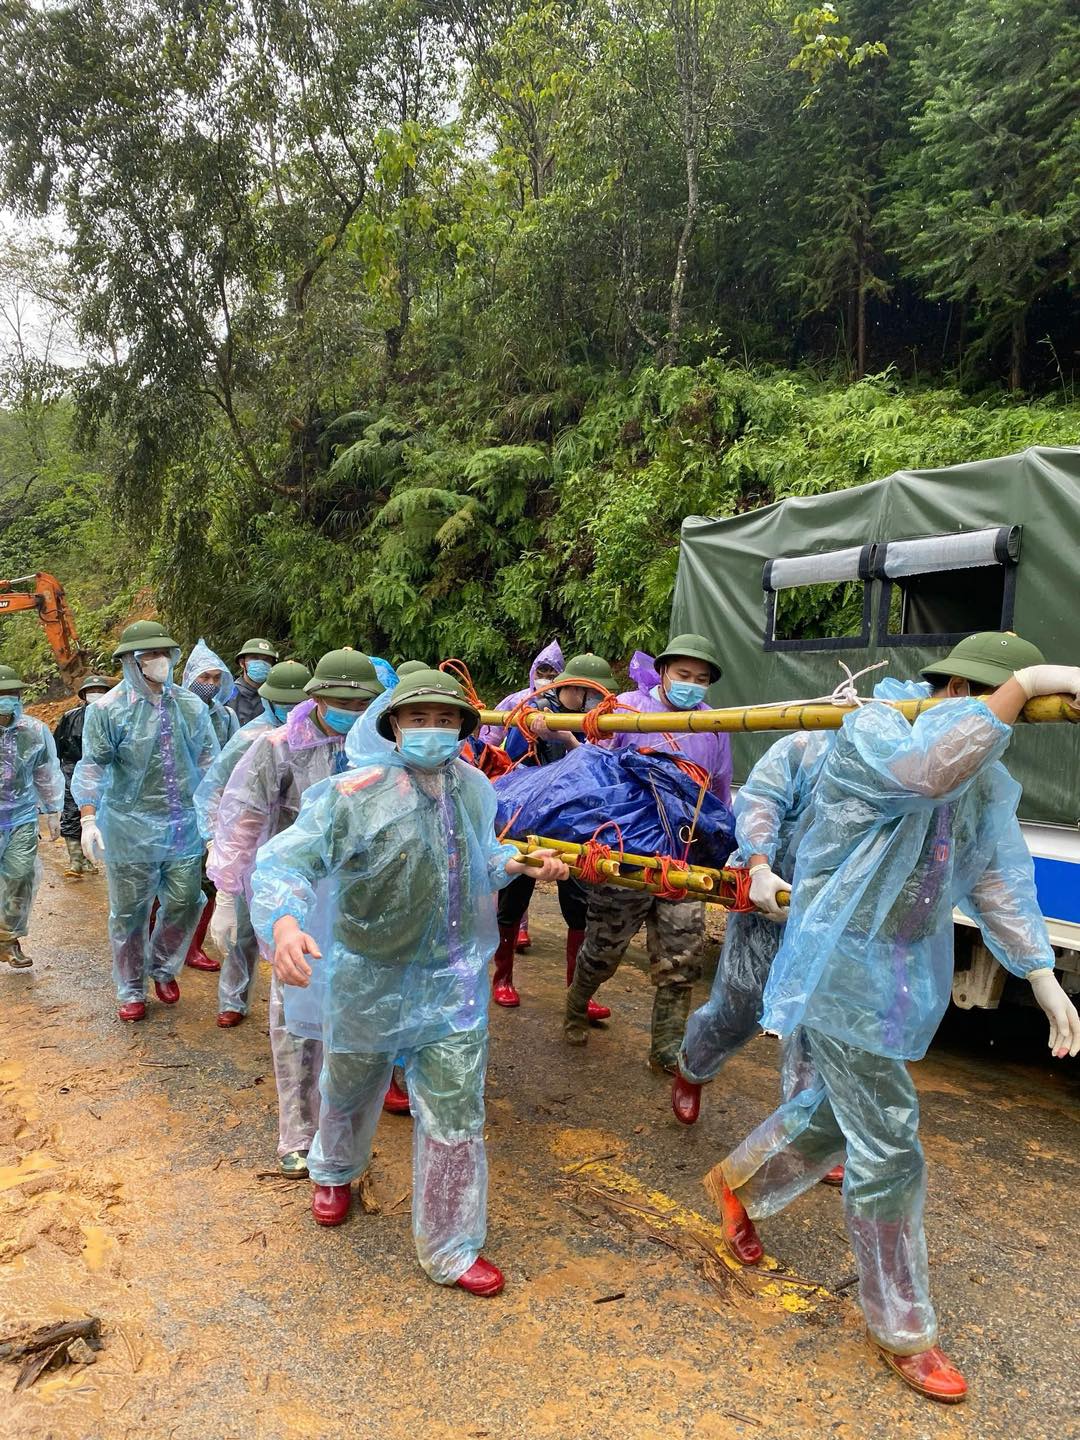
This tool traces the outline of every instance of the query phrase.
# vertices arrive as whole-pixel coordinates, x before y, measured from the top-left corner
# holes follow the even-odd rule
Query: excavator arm
[[[35,609],[54,654],[58,668],[69,688],[74,692],[80,680],[88,673],[87,659],[79,644],[72,614],[62,586],[56,578],[44,571],[10,580],[0,580],[0,620],[7,615]]]

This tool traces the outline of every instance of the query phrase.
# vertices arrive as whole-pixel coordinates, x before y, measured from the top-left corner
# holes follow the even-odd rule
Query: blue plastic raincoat
[[[263,699],[263,713],[239,728],[226,743],[205,774],[195,793],[195,803],[200,833],[206,841],[212,838],[218,805],[225,787],[233,771],[259,736],[278,728],[283,722],[278,720],[269,704]]]
[[[979,924],[987,945],[1003,965],[1019,976],[1053,964],[1053,954],[1036,898],[1032,862],[1015,815],[1021,789],[1000,762],[1012,733],[980,700],[949,700],[910,723],[896,709],[870,703],[846,717],[817,784],[813,822],[800,847],[791,911],[765,993],[764,1027],[786,1036],[801,1024],[871,1053],[899,1059],[918,1059],[924,1054],[949,1002],[953,969],[952,907],[958,905]],[[876,698],[895,699],[929,695],[929,686],[884,681],[875,688]]]
[[[41,871],[38,855],[37,813],[59,813],[64,803],[64,779],[50,731],[37,719],[18,712],[10,724],[0,727],[0,945],[7,947],[27,932],[31,907]]]
[[[406,766],[400,752],[376,733],[375,722],[387,702],[380,698],[349,733],[345,746],[352,769],[308,790],[294,825],[261,848],[252,882],[251,914],[262,943],[273,946],[273,924],[286,913],[326,939],[315,976],[323,981],[322,1032],[327,1050],[392,1054],[487,1025],[487,964],[497,945],[495,892],[510,881],[505,866],[517,853],[495,838],[496,797],[489,781],[462,759],[429,774]],[[287,1015],[293,987],[286,987]]]
[[[436,1283],[452,1285],[478,1257],[486,1235],[487,1172],[483,1093],[487,1051],[487,962],[496,945],[495,891],[508,883],[507,864],[517,853],[494,838],[495,797],[489,781],[460,758],[429,772],[408,767],[396,749],[378,735],[374,724],[390,697],[376,701],[345,742],[353,769],[310,790],[292,827],[261,849],[253,882],[253,919],[264,943],[271,944],[274,921],[287,913],[320,938],[323,960],[315,962],[315,975],[324,974],[321,1016],[326,1045],[319,1127],[308,1157],[309,1174],[317,1184],[347,1184],[366,1169],[382,1102],[397,1056],[403,1061],[413,1113],[413,1230],[419,1263]]]
[[[184,688],[190,688],[191,682],[205,671],[218,670],[221,675],[217,695],[208,704],[214,730],[219,746],[223,747],[238,731],[240,723],[235,711],[227,707],[226,702],[231,696],[234,688],[233,676],[223,660],[200,638],[192,650],[184,667],[182,681]]]
[[[36,821],[38,813],[60,813],[64,802],[64,781],[52,735],[46,726],[34,717],[21,713],[8,726],[0,726],[0,830],[6,831]]]
[[[729,913],[721,953],[708,1002],[690,1016],[679,1058],[682,1076],[699,1084],[711,1080],[734,1052],[757,1032],[765,983],[784,934],[783,927],[758,912]],[[758,761],[735,797],[733,806],[738,852],[733,863],[745,866],[753,854],[765,855],[775,873],[791,882],[799,846],[813,818],[812,801],[816,784],[835,738],[830,732],[800,732],[780,738]]]
[[[123,680],[88,709],[83,732],[83,756],[72,776],[72,794],[78,806],[94,805],[104,841],[107,865],[146,865],[202,855],[203,845],[196,818],[193,794],[219,749],[208,708],[194,695],[168,680],[160,698],[153,697],[132,654],[122,657]],[[179,660],[179,651],[172,652],[173,663]]]

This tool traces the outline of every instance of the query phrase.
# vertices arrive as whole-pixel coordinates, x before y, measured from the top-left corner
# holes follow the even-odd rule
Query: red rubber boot
[[[566,948],[566,984],[568,988],[572,985],[576,969],[577,956],[585,937],[585,931],[569,929],[567,933]],[[587,1006],[587,1019],[592,1023],[607,1020],[611,1014],[610,1008],[600,1004],[590,997]]]
[[[513,968],[516,942],[518,933],[517,927],[499,926],[499,945],[494,958],[494,967],[492,997],[496,1004],[505,1008],[513,1008],[520,1005],[520,997],[513,984]]]
[[[531,940],[528,928],[528,914],[527,911],[520,924],[515,947],[518,952],[525,952],[531,948]]]
[[[750,1266],[758,1264],[763,1257],[764,1251],[752,1221],[741,1202],[727,1184],[718,1166],[707,1174],[703,1184],[721,1212],[723,1233],[729,1251],[740,1264]]]
[[[314,1219],[319,1225],[328,1227],[337,1226],[344,1222],[350,1211],[352,1200],[351,1185],[323,1185],[315,1184],[313,1191],[311,1208]]]
[[[844,1177],[844,1163],[842,1162],[834,1167],[822,1178],[820,1183],[835,1188],[842,1188]]]
[[[672,1089],[672,1107],[676,1118],[683,1124],[688,1126],[694,1124],[699,1116],[702,1085],[686,1080],[680,1073],[676,1073]]]
[[[940,1348],[936,1347],[911,1355],[904,1355],[876,1346],[883,1359],[908,1385],[919,1393],[942,1403],[953,1404],[963,1401],[966,1397],[968,1388],[965,1379]]]
[[[117,1013],[120,1020],[127,1023],[131,1023],[144,1020],[146,1015],[146,1006],[144,1001],[139,1000],[127,1002],[119,1007]]]
[[[219,972],[221,967],[219,962],[204,953],[202,945],[207,933],[214,910],[216,896],[210,896],[205,904],[186,956],[185,963],[187,967],[206,972]]]
[[[398,1085],[396,1077],[392,1075],[388,1089],[384,1097],[383,1104],[384,1111],[394,1114],[410,1114],[410,1103],[407,1091]]]
[[[503,1273],[493,1264],[480,1255],[473,1264],[455,1283],[459,1287],[477,1296],[488,1297],[498,1294],[503,1288],[505,1283]]]

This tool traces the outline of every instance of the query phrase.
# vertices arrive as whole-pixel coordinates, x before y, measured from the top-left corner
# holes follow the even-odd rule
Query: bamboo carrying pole
[[[823,704],[781,704],[700,711],[622,712],[598,716],[595,729],[601,734],[630,733],[650,734],[696,732],[820,731],[840,728],[844,719],[855,707]],[[1080,712],[1059,695],[1035,698],[1025,706],[1020,719],[1028,723],[1080,722]],[[550,730],[580,732],[584,730],[585,715],[543,711],[543,718]],[[910,720],[944,701],[937,699],[875,703],[890,703]],[[481,711],[481,723],[492,725],[506,725],[512,711]]]
[[[671,866],[666,874],[670,885],[686,890],[686,897],[729,908],[728,894],[722,893],[722,887],[735,885],[736,871],[693,866]],[[660,886],[637,875],[624,873],[624,865],[643,872],[657,870],[657,859],[623,853],[619,860],[599,860],[596,868],[605,878],[605,882],[624,888],[659,894]],[[508,840],[529,864],[533,852],[539,849],[555,851],[569,864],[572,878],[581,879],[581,867],[573,863],[584,855],[586,847],[579,844],[530,835],[527,841],[512,839]],[[790,903],[790,893],[782,890],[777,899],[782,906]]]

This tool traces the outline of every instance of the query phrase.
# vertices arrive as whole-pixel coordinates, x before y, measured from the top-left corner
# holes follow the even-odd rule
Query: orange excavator
[[[0,580],[0,620],[7,615],[35,609],[54,654],[58,668],[65,682],[73,692],[89,669],[87,658],[79,644],[72,614],[62,586],[54,576],[44,572],[8,580]]]

